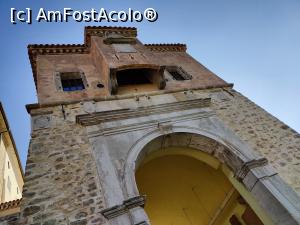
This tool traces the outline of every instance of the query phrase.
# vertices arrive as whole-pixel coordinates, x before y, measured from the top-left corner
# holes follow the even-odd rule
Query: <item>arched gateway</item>
[[[182,146],[177,147],[165,147],[155,150],[147,155],[138,167],[136,174],[136,181],[140,193],[146,195],[146,204],[145,208],[150,220],[153,225],[162,225],[166,224],[179,225],[192,225],[243,224],[272,224],[270,219],[246,189],[235,179],[233,174],[226,165],[211,155],[198,149]]]
[[[288,202],[281,201],[283,186],[276,186],[271,182],[267,185],[254,192],[256,185],[266,179],[277,179],[277,184],[282,181],[269,165],[266,159],[257,157],[246,145],[242,146],[238,140],[225,140],[221,137],[204,130],[184,127],[173,127],[162,135],[157,132],[152,132],[145,136],[135,143],[129,152],[125,166],[125,183],[128,197],[143,195],[145,199],[145,209],[149,222],[154,225],[224,225],[234,225],[243,224],[247,225],[274,224],[286,223],[291,215],[288,211]],[[137,209],[131,216],[141,217],[145,213]],[[274,194],[274,189],[278,190],[280,196]]]

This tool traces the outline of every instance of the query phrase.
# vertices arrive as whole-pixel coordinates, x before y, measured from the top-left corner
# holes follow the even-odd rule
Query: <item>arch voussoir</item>
[[[130,150],[125,164],[124,173],[124,181],[125,187],[128,197],[138,196],[139,192],[136,185],[135,176],[136,169],[146,156],[160,150],[169,147],[188,147],[209,154],[230,168],[235,177],[253,196],[260,203],[262,208],[266,211],[275,224],[298,224],[300,216],[299,206],[295,204],[295,198],[299,199],[299,196],[292,194],[294,193],[291,189],[291,193],[284,191],[288,196],[278,194],[276,191],[284,190],[288,187],[268,163],[267,159],[256,155],[248,146],[238,139],[235,140],[225,139],[220,135],[216,135],[208,131],[199,129],[183,127],[174,127],[163,132],[159,130],[153,131],[146,135],[136,142]],[[261,195],[268,196],[263,203],[260,201]],[[266,201],[273,205],[271,209],[266,205]],[[273,182],[274,179],[280,183],[280,187],[275,187],[277,182]],[[287,223],[282,223],[283,219]],[[244,154],[245,150],[248,153]]]

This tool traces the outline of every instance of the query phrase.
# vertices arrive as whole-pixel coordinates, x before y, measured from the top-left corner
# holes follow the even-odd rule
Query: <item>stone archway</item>
[[[158,149],[175,146],[184,147],[190,147],[199,151],[203,151],[217,159],[229,168],[237,183],[247,190],[249,196],[255,200],[258,204],[267,214],[275,224],[298,224],[299,209],[292,198],[294,191],[287,191],[287,186],[275,172],[270,167],[267,163],[266,159],[258,157],[248,146],[237,138],[231,138],[227,139],[222,136],[210,133],[204,130],[184,127],[172,127],[172,130],[164,126],[163,130],[151,132],[140,139],[133,145],[127,157],[124,170],[125,191],[127,192],[127,198],[131,198],[140,194],[137,187],[135,177],[135,171],[144,159],[152,152]],[[137,218],[138,222],[143,216],[146,222],[148,220],[144,211],[140,209],[131,212],[132,219]]]
[[[222,136],[204,129],[200,129],[187,127],[177,127],[173,126],[169,128],[164,126],[159,130],[152,131],[138,140],[131,148],[127,156],[124,168],[124,175],[125,187],[128,197],[133,197],[139,194],[136,184],[135,177],[135,172],[140,163],[145,157],[148,154],[163,147],[181,146],[185,147],[189,147],[203,151],[217,158],[220,162],[224,163],[238,176],[243,176],[243,170],[247,170],[246,167],[251,167],[266,166],[266,160],[258,156],[244,143],[238,139],[233,139],[233,137],[228,135],[228,139],[232,140],[227,140]]]
[[[262,219],[257,216],[251,207],[230,182],[234,179],[228,169],[220,161],[206,153],[192,148],[182,147],[167,147],[154,151],[146,156],[139,166],[136,173],[136,179],[140,193],[147,196],[147,202],[145,209],[153,225],[207,225],[254,224],[258,225],[269,224],[273,224],[269,218],[257,204],[253,204],[253,199],[250,199],[251,203]]]

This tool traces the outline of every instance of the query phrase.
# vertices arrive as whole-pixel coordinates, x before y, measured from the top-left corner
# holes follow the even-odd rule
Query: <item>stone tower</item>
[[[26,167],[24,190],[19,219],[7,223],[39,225],[148,225],[196,225],[239,224],[254,225],[265,224],[292,225],[300,223],[300,135],[233,89],[233,85],[224,81],[187,54],[185,44],[143,44],[137,38],[137,29],[128,27],[85,27],[84,45],[29,45],[28,49],[39,102],[26,106],[32,122],[31,140]]]

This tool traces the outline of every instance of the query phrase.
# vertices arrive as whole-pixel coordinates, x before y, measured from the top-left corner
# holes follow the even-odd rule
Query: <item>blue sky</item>
[[[24,105],[37,102],[36,94],[30,65],[27,53],[27,45],[38,43],[83,43],[83,27],[88,25],[133,26],[138,27],[138,38],[145,43],[186,43],[188,47],[188,52],[195,58],[226,81],[235,83],[235,89],[241,92],[269,112],[296,130],[300,133],[300,107],[298,98],[300,94],[300,40],[300,1],[296,0],[243,0],[211,0],[203,1],[199,0],[171,1],[143,1],[139,0],[121,1],[112,0],[108,1],[78,0],[1,0],[0,7],[1,61],[0,98],[5,108],[12,132],[14,136],[23,166],[25,165],[30,135],[30,121]],[[25,9],[27,6],[35,12],[42,7],[48,10],[61,10],[65,7],[81,10],[99,9],[103,7],[109,10],[126,10],[130,7],[135,10],[143,10],[149,7],[156,8],[160,18],[152,24],[146,21],[139,23],[78,23],[74,22],[64,23],[35,23],[31,25],[21,24],[14,25],[10,23],[10,8]]]

